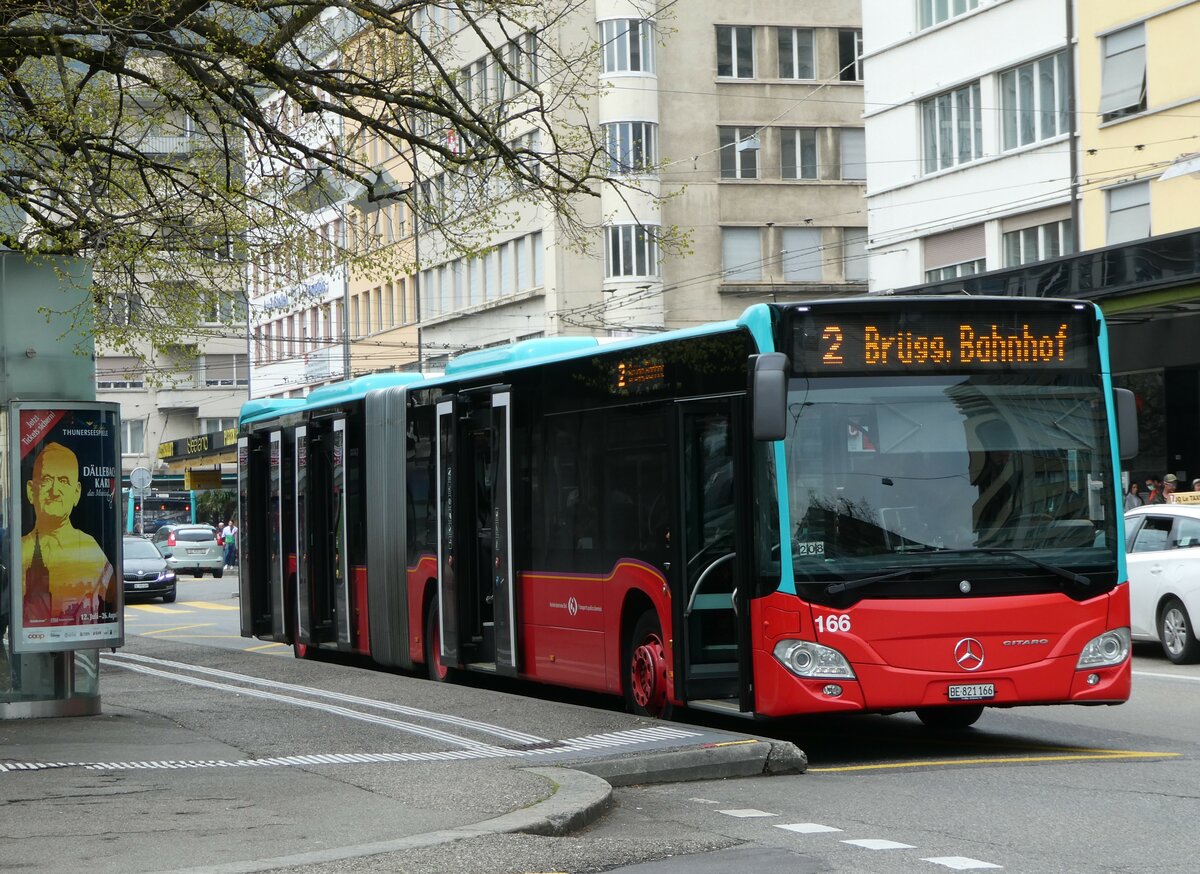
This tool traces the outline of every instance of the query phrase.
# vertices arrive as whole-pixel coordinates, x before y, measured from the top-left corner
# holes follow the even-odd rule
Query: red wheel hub
[[[633,698],[637,705],[652,715],[657,715],[663,712],[667,698],[668,681],[665,650],[661,640],[657,635],[651,634],[635,649],[632,655],[631,677]]]

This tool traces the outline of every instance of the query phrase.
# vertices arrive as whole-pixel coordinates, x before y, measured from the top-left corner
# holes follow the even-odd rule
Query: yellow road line
[[[142,634],[146,636],[157,634],[161,634],[184,630],[211,626],[213,623],[204,623],[191,625],[177,626],[143,632]]]
[[[190,613],[195,611],[190,610],[163,606],[151,604],[142,604],[130,605],[126,604],[126,609],[153,613],[172,614]]]
[[[1181,753],[1165,752],[1150,752],[1107,750],[1097,750],[1090,754],[1078,753],[1057,755],[1012,757],[945,759],[927,761],[890,763],[862,765],[808,768],[808,773],[826,773],[950,766],[1041,763],[1092,760],[1125,760],[1178,757]]]
[[[278,647],[284,647],[288,644],[273,642],[258,646],[246,648],[244,651],[253,652],[265,650]]]
[[[186,601],[181,603],[185,606],[206,609],[229,611],[238,611],[240,608],[236,605],[224,604],[215,602],[197,601]]]

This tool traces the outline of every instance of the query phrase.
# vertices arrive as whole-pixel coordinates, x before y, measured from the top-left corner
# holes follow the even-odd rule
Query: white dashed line
[[[915,849],[915,846],[889,840],[877,839],[856,839],[854,840],[844,840],[840,843],[861,847],[866,849],[875,850],[908,849]]]
[[[720,810],[719,812],[725,815],[738,818],[776,817],[777,814],[755,809],[731,809],[727,810]]]
[[[922,860],[957,870],[994,869],[1001,869],[1002,866],[965,857],[957,856],[952,856],[948,857],[929,857]]]
[[[795,823],[791,824],[776,824],[775,827],[781,829],[801,834],[810,834],[836,832],[841,832],[842,829],[816,823]]]
[[[689,800],[695,803],[714,805],[721,803],[715,800],[700,798],[691,798]]]

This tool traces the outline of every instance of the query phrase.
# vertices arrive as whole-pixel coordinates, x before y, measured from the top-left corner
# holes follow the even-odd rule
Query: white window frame
[[[717,77],[729,79],[756,79],[755,27],[747,25],[717,25],[716,30],[717,60]],[[722,39],[723,35],[728,35],[729,47],[728,64],[722,69]],[[749,67],[748,72],[742,62],[748,59],[742,55],[748,55]]]
[[[145,454],[145,420],[141,418],[122,419],[121,452],[122,456],[140,456]]]
[[[859,227],[848,227],[842,229],[842,249],[843,277],[848,282],[864,282],[868,280],[868,255],[867,250],[868,232],[867,228]]]
[[[1106,193],[1106,245],[1114,245],[1144,238],[1152,233],[1151,203],[1150,199],[1151,195],[1149,179],[1108,189]]]
[[[721,229],[722,239],[722,278],[726,281],[754,281],[761,280],[763,276],[762,232],[759,227],[725,227]]]
[[[1000,73],[1000,86],[1002,131],[1002,148],[1007,151],[1069,133],[1067,52],[1063,51]]]
[[[615,175],[645,173],[657,164],[658,144],[658,124],[647,121],[618,121],[604,124],[606,152],[609,158],[609,173]]]
[[[654,22],[648,19],[612,19],[599,22],[603,74],[632,73],[652,74],[654,70]]]
[[[919,0],[919,29],[927,29],[950,19],[964,14],[978,7],[980,0]]]
[[[787,180],[818,180],[820,176],[819,128],[779,128],[780,144],[781,178]],[[804,157],[807,152],[811,153],[812,161],[806,164]]]
[[[931,174],[982,158],[982,125],[980,100],[981,90],[979,80],[958,88],[943,92],[921,102],[924,173]],[[964,133],[971,142],[964,144]]]
[[[656,277],[659,272],[659,252],[657,226],[638,224],[616,224],[605,227],[605,276],[610,279],[624,279],[642,277]]]
[[[144,388],[145,384],[144,374],[145,368],[144,364],[136,358],[125,356],[101,356],[96,361],[97,389],[123,389]]]
[[[800,27],[778,27],[777,32],[778,62],[778,75],[780,79],[791,80],[812,80],[816,78],[817,62],[815,29]],[[807,36],[807,46],[801,46],[801,35]]]
[[[248,384],[248,374],[247,356],[243,353],[206,353],[201,364],[204,375],[204,383],[206,387],[226,387],[243,386]],[[231,359],[228,363],[228,368],[231,372],[231,377],[218,376],[214,378],[209,378],[210,364],[219,364],[224,366],[227,362],[220,360],[210,362],[210,359],[227,359]],[[293,357],[289,347],[288,352],[280,357]],[[289,343],[295,338],[289,337]]]
[[[926,282],[941,282],[985,272],[986,268],[986,259],[980,258],[925,270]]]
[[[1105,121],[1140,112],[1146,108],[1147,92],[1147,74],[1145,28],[1144,23],[1140,23],[1106,35],[1102,39],[1101,101],[1099,111]]]
[[[759,137],[757,128],[721,126],[718,130],[719,153],[719,173],[721,179],[757,179],[759,175],[758,166]]]
[[[1003,233],[1002,240],[1005,267],[1015,267],[1073,253],[1073,237],[1071,219],[1067,218],[1056,221],[1019,229]]]
[[[838,50],[839,80],[849,82],[862,81],[863,77],[862,65],[863,45],[863,35],[861,29],[852,29],[844,28],[838,30]],[[845,56],[845,47],[844,42],[848,37],[852,42],[853,57],[848,61]]]

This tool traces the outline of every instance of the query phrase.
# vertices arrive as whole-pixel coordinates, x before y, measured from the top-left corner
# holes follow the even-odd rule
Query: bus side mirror
[[[1139,454],[1139,437],[1136,404],[1134,393],[1127,389],[1117,388],[1113,390],[1115,401],[1118,444],[1121,461],[1128,461],[1133,459]]]
[[[787,377],[790,366],[789,358],[783,353],[766,353],[754,357],[752,367],[752,437],[758,441],[771,441],[783,439],[786,433],[787,414]]]

